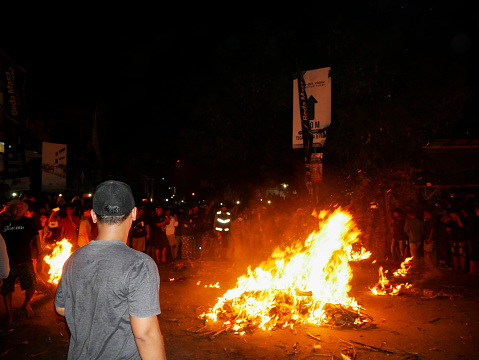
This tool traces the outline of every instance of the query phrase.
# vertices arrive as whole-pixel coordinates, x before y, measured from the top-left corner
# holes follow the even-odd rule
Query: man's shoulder
[[[139,261],[154,261],[150,256],[142,252],[133,249],[125,244],[121,241],[99,240],[94,240],[73,252],[70,257],[72,260],[77,258],[82,259],[93,257],[98,258],[99,254],[104,261],[106,258],[121,259],[124,264],[129,263],[133,263]]]

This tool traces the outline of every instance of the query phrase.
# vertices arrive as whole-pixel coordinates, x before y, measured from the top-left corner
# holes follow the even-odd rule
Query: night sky
[[[260,169],[273,175],[288,173],[298,157],[298,152],[291,149],[292,78],[298,60],[303,70],[329,66],[340,70],[351,60],[351,67],[361,66],[361,59],[348,59],[348,47],[364,48],[363,58],[373,58],[382,51],[381,44],[387,41],[420,57],[426,55],[462,64],[464,81],[474,88],[474,96],[477,101],[477,37],[479,22],[478,6],[459,1],[441,6],[410,1],[370,1],[354,5],[308,3],[292,6],[287,4],[273,9],[247,8],[226,11],[175,5],[162,6],[157,10],[146,8],[96,10],[92,8],[61,12],[57,17],[45,9],[27,14],[18,12],[2,25],[1,46],[28,70],[28,103],[35,113],[55,113],[55,109],[90,108],[100,100],[104,117],[99,127],[102,149],[107,163],[121,156],[129,157],[146,151],[154,155],[150,160],[169,165],[191,152],[192,146],[218,146],[218,137],[245,139],[235,149],[221,148],[231,159],[231,166],[241,159],[241,168],[252,168],[246,177],[253,179]],[[431,73],[441,78],[448,69],[439,68],[431,61]],[[269,110],[258,116],[259,106],[250,105],[261,101]],[[351,84],[337,83],[333,74],[333,92]],[[281,161],[272,160],[266,149],[270,149]],[[466,120],[471,126],[471,118],[477,119],[477,110]],[[270,173],[263,164],[269,164],[274,168]],[[201,139],[194,139],[193,133],[201,133]],[[226,132],[228,127],[235,132],[234,136]],[[215,150],[204,150],[204,154],[212,154]],[[248,148],[258,148],[257,153]]]

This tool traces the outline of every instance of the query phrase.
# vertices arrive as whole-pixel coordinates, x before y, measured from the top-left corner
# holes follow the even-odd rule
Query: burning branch
[[[391,285],[389,280],[386,278],[387,269],[384,273],[382,266],[379,269],[379,282],[372,288],[370,288],[371,292],[376,295],[399,295],[402,290],[406,289],[410,289],[413,285],[407,283],[403,283],[395,286]],[[397,270],[393,273],[394,277],[405,277],[411,267],[410,262],[413,258],[411,257],[405,260],[401,265],[400,269]]]

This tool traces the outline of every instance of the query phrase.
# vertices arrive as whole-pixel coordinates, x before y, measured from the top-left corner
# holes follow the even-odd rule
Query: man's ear
[[[90,211],[92,219],[93,222],[96,223],[97,223],[97,219],[96,214],[92,208]]]
[[[135,221],[137,217],[137,209],[138,208],[134,207],[131,212],[132,221]]]

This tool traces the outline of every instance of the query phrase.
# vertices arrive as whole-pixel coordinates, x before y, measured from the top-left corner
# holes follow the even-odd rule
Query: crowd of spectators
[[[402,209],[398,208],[394,210],[392,223],[393,233],[391,244],[391,255],[393,259],[404,260],[412,255],[414,262],[423,261],[427,264],[457,271],[463,271],[472,274],[479,274],[479,204],[474,197],[468,197],[460,201],[441,201],[425,206],[413,206]]]
[[[28,208],[24,215],[32,218],[38,230],[43,248],[49,244],[53,244],[62,239],[66,238],[71,242],[74,248],[84,245],[94,238],[95,234],[95,227],[89,215],[92,204],[90,194],[86,194],[72,197],[59,195],[51,195],[49,194],[38,196],[26,194],[16,199],[28,205]],[[8,217],[6,211],[11,200],[8,200],[3,203],[0,212],[0,222]]]
[[[159,263],[170,262],[176,259],[203,259],[222,260],[240,256],[248,258],[267,255],[276,247],[286,242],[304,238],[317,226],[317,221],[311,215],[313,209],[299,208],[292,202],[277,199],[271,203],[259,201],[253,202],[246,206],[229,203],[220,203],[212,202],[204,204],[194,204],[190,206],[178,206],[170,204],[164,204],[156,205],[145,202],[139,206],[141,215],[139,219],[132,224],[131,246],[141,251],[145,251]],[[227,213],[231,220],[228,233],[217,231],[216,220],[222,209]]]
[[[222,237],[215,229],[215,217],[221,208],[226,208],[231,220],[229,232],[229,245],[228,258],[235,256],[253,257],[270,253],[277,246],[287,241],[307,236],[317,222],[311,215],[313,208],[300,207],[300,201],[288,201],[278,197],[271,201],[254,201],[245,206],[233,203],[210,202],[187,205],[177,205],[169,203],[152,203],[148,201],[137,201],[138,219],[133,222],[129,238],[129,246],[150,255],[158,263],[172,262],[176,259],[225,259],[226,233]],[[91,219],[90,212],[92,206],[91,195],[85,194],[79,196],[46,194],[34,195],[26,194],[17,199],[26,204],[29,208],[24,215],[32,218],[38,231],[42,249],[66,238],[73,246],[73,250],[83,246],[96,237],[96,226]],[[39,254],[32,246],[32,257],[36,271],[43,273],[45,265],[43,261],[36,261]],[[7,218],[6,212],[10,199],[4,201],[0,210],[0,222]],[[46,253],[42,252],[41,259]]]
[[[130,229],[129,246],[150,255],[157,263],[170,263],[178,259],[205,259],[222,260],[235,257],[253,258],[258,257],[266,258],[276,247],[306,238],[318,225],[318,220],[313,217],[314,205],[301,201],[277,197],[271,201],[250,201],[247,205],[215,202],[181,205],[169,203],[152,203],[148,201],[137,201],[138,217]],[[474,273],[479,273],[479,206],[474,197],[456,203],[440,202],[421,207],[415,206],[395,209],[392,218],[392,236],[390,244],[390,254],[393,259],[402,261],[410,256],[435,266]],[[72,243],[74,249],[83,246],[96,237],[96,226],[90,217],[91,197],[87,194],[76,196],[47,194],[39,197],[24,195],[19,200],[29,205],[25,215],[33,219],[38,230],[42,248],[66,238]],[[215,228],[215,219],[221,208],[226,208],[231,220],[229,228],[228,251],[225,255],[226,239]],[[38,255],[32,246],[32,258],[37,272],[42,273],[44,269],[43,261],[35,261]],[[6,218],[5,210],[9,202],[5,201],[0,212],[0,221]]]

